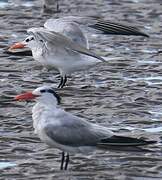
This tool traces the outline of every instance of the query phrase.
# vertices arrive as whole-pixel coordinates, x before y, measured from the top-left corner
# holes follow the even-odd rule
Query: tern
[[[38,88],[31,92],[28,92],[15,96],[15,100],[20,101],[24,101],[35,100],[36,102],[32,110],[32,115],[34,131],[39,137],[43,142],[52,147],[60,149],[62,152],[61,164],[60,169],[62,170],[66,170],[68,166],[69,158],[69,153],[87,153],[93,151],[97,149],[105,149],[109,150],[110,147],[115,147],[120,150],[123,147],[136,147],[156,143],[156,141],[148,141],[141,139],[134,138],[122,136],[116,134],[111,131],[106,127],[96,124],[89,122],[84,119],[71,114],[60,107],[61,98],[52,88],[47,86],[43,86]]]
[[[71,16],[67,17],[63,17],[58,19],[49,19],[45,22],[44,27],[32,28],[28,29],[29,36],[23,41],[15,44],[10,47],[10,50],[24,48],[29,47],[32,51],[33,58],[44,66],[57,69],[60,73],[61,77],[60,83],[57,88],[62,88],[65,86],[67,79],[67,75],[77,71],[86,70],[100,62],[105,62],[105,60],[101,57],[90,50],[89,49],[89,45],[88,40],[86,36],[81,27],[81,24],[87,24],[89,28],[93,29],[98,32],[109,34],[135,35],[139,35],[143,36],[148,37],[148,35],[142,32],[137,28],[116,23],[111,23],[110,21],[106,21],[99,19],[95,17],[78,17]]]

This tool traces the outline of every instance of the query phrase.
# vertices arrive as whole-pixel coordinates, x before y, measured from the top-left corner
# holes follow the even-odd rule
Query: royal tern
[[[84,119],[71,114],[63,110],[59,106],[61,100],[60,96],[50,87],[45,86],[37,88],[33,91],[18,95],[15,98],[15,100],[20,101],[26,101],[35,99],[36,103],[32,109],[32,113],[34,132],[38,135],[40,139],[48,145],[52,147],[60,149],[62,152],[62,156],[61,165],[60,169],[67,169],[68,164],[69,160],[69,153],[85,153],[90,152],[97,149],[105,149],[109,150],[111,147],[115,147],[120,150],[123,147],[133,147],[145,145],[154,143],[157,141],[148,141],[140,139],[122,136],[115,134],[106,127],[89,122]],[[65,159],[65,153],[67,154]]]
[[[76,71],[89,69],[91,67],[95,65],[99,62],[104,61],[104,59],[89,50],[88,40],[82,30],[79,24],[86,24],[90,27],[96,29],[101,32],[109,34],[136,35],[140,35],[148,37],[145,33],[142,32],[138,29],[130,26],[126,26],[121,24],[112,23],[108,21],[99,20],[94,17],[80,17],[68,16],[70,17],[65,17],[57,19],[50,19],[45,22],[44,27],[35,28],[31,28],[26,31],[30,34],[23,42],[17,43],[10,47],[10,50],[23,48],[28,46],[32,50],[33,58],[44,66],[52,67],[58,70],[61,75],[61,79],[60,83],[58,87],[61,88],[64,86],[67,80],[67,75],[68,75]]]

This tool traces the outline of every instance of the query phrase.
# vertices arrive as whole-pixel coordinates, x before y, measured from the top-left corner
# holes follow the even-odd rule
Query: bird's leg
[[[61,79],[59,84],[57,88],[62,88],[63,81],[63,77],[61,75]]]
[[[58,88],[63,88],[65,85],[67,81],[67,76],[65,75],[66,76],[61,76],[61,80],[59,86],[58,84]]]
[[[56,9],[58,13],[59,11],[59,2],[58,1],[60,0],[56,0]]]
[[[65,157],[65,153],[63,152],[62,151],[61,162],[60,170],[63,170],[63,168]]]
[[[67,81],[67,77],[66,74],[63,78],[63,81],[61,86],[59,87],[62,88],[65,86],[65,85]]]
[[[69,154],[67,152],[65,163],[65,168],[63,169],[67,170],[68,165],[69,161]]]

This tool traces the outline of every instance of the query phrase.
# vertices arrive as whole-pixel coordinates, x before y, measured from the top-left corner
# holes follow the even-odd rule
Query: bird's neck
[[[47,95],[39,97],[38,99],[37,97],[36,105],[33,107],[37,107],[32,109],[35,109],[35,111],[39,111],[39,109],[42,109],[44,111],[48,111],[46,110],[52,111],[56,111],[54,110],[58,109],[58,104],[57,100],[53,95],[47,94]]]
[[[42,53],[42,47],[38,46],[34,47],[32,49],[32,54],[35,60],[36,58],[36,60],[41,57]]]
[[[47,120],[49,123],[49,120],[52,115],[53,119],[52,117],[53,121],[56,113],[57,114],[60,108],[56,105],[57,104],[47,102],[45,103],[44,103],[41,101],[37,102],[34,106],[32,110],[33,126],[35,130],[35,133],[38,134],[39,129],[42,129],[45,125]]]

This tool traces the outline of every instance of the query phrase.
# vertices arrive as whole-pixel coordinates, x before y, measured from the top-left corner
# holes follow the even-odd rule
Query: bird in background
[[[60,12],[59,4],[59,0],[43,0],[43,10],[45,13],[49,13],[53,12],[56,13]]]
[[[27,92],[16,96],[14,100],[21,101],[31,101],[35,99],[36,103],[32,109],[32,115],[34,131],[39,137],[42,141],[51,147],[59,149],[62,151],[61,163],[60,170],[66,170],[68,166],[69,160],[69,155],[75,153],[90,153],[95,150],[100,149],[107,150],[111,150],[111,148],[115,148],[122,151],[122,148],[136,147],[156,143],[156,141],[148,140],[148,141],[141,139],[122,136],[112,132],[106,127],[96,124],[89,122],[85,119],[76,116],[66,111],[60,107],[61,99],[60,97],[52,88],[47,86],[43,86],[38,88],[31,92]]]
[[[89,49],[89,45],[88,40],[85,34],[82,29],[82,26],[85,30],[87,26],[88,29],[96,29],[92,32],[99,33],[121,35],[134,35],[148,37],[148,35],[140,31],[138,28],[130,26],[123,25],[118,23],[114,23],[93,17],[82,17],[70,16],[68,17],[64,17],[57,19],[49,19],[45,22],[44,27],[32,28],[28,29],[27,31],[29,35],[24,41],[15,44],[10,47],[10,50],[18,49],[28,47],[30,48],[32,52],[33,58],[44,66],[56,69],[60,72],[61,78],[58,88],[63,88],[65,85],[67,80],[67,76],[73,72],[86,70],[100,62],[106,62],[106,60],[90,50]],[[114,58],[108,60],[113,60]]]

